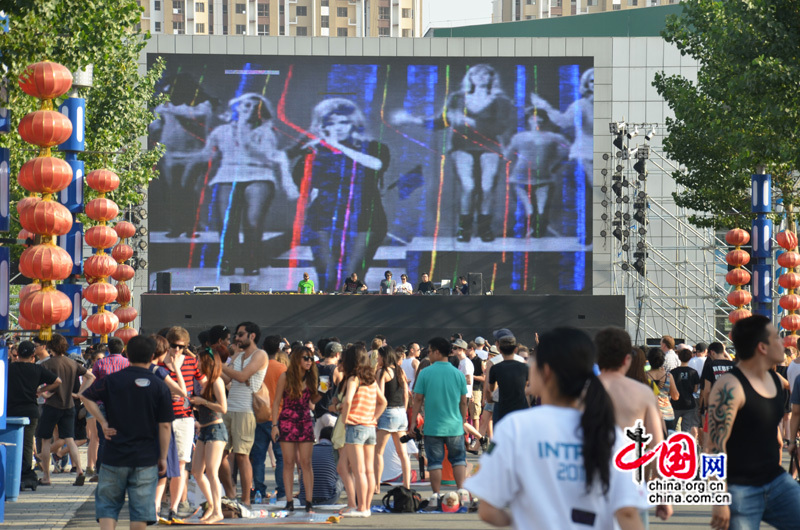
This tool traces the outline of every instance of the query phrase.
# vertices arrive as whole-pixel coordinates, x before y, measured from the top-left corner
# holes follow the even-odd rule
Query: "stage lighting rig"
[[[648,141],[652,140],[656,135],[657,134],[655,129],[653,126],[650,131],[645,135],[645,139]]]
[[[629,140],[635,138],[639,133],[638,128],[639,127],[634,125],[634,128],[631,132],[630,129],[627,133],[627,137]]]
[[[620,132],[612,142],[613,146],[617,148],[620,152],[623,151],[624,141],[624,132]]]
[[[636,271],[643,277],[647,276],[646,275],[646,270],[645,261],[642,259],[638,259],[634,262],[633,266]]]
[[[646,217],[644,209],[636,209],[634,212],[633,216],[633,220],[643,226],[648,223],[647,222]]]
[[[136,232],[138,236],[143,237],[147,235],[148,234],[148,230],[147,228],[143,226],[140,226],[137,228],[137,232]]]
[[[143,240],[139,240],[137,244],[138,248],[142,250],[146,250],[148,248],[148,244],[147,241]]]
[[[626,130],[627,124],[623,121],[619,122],[613,122],[609,123],[609,132],[612,134],[618,134],[622,133]]]

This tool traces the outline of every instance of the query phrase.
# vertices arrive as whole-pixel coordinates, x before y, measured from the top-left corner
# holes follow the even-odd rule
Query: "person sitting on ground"
[[[343,490],[343,484],[337,472],[332,441],[333,427],[327,426],[321,429],[318,442],[313,447],[311,462],[314,478],[312,501],[314,505],[336,505]],[[306,497],[305,492],[305,486],[301,469],[300,480],[300,489],[298,497],[300,505],[304,506]]]

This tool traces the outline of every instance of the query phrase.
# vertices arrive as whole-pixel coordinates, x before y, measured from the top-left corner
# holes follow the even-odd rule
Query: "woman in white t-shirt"
[[[401,274],[401,283],[395,287],[394,294],[410,295],[413,294],[413,286],[409,283],[408,278],[406,274]]]
[[[616,428],[612,402],[593,370],[596,354],[592,340],[585,332],[572,328],[558,328],[542,335],[535,354],[530,357],[530,381],[535,394],[541,396],[542,406],[511,413],[495,429],[492,446],[481,459],[479,472],[465,483],[465,487],[480,499],[479,514],[482,520],[497,526],[512,526],[517,529],[544,528],[577,529],[587,528],[612,529],[615,519],[623,530],[644,528],[638,511],[647,507],[644,492],[635,485],[630,475],[614,468],[612,461],[617,450],[625,444],[624,435]]]

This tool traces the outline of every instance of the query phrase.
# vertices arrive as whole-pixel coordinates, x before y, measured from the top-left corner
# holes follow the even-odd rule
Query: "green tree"
[[[121,178],[120,188],[109,196],[122,208],[140,203],[142,199],[141,191],[158,174],[155,168],[164,148],[147,149],[141,141],[154,117],[152,110],[158,102],[153,88],[164,68],[160,62],[144,73],[139,70],[138,59],[149,35],[138,30],[142,8],[133,0],[18,0],[13,2],[3,2],[3,8],[10,17],[10,32],[0,35],[0,68],[5,69],[9,90],[9,107],[12,112],[12,132],[0,138],[0,145],[11,149],[12,200],[20,198],[26,191],[17,186],[14,176],[24,162],[37,155],[37,148],[22,141],[16,130],[19,120],[28,112],[38,109],[39,101],[23,93],[17,83],[18,77],[27,65],[46,60],[60,63],[73,72],[92,64],[94,69],[93,86],[89,89],[82,89],[80,95],[86,98],[86,113],[85,152],[78,157],[85,162],[86,172],[104,167],[115,171]],[[63,156],[54,148],[53,156]],[[87,200],[92,197],[87,187]]]
[[[800,7],[795,0],[727,0],[723,2],[708,0],[685,0],[683,15],[669,17],[663,36],[667,42],[675,44],[682,54],[696,59],[699,64],[698,81],[692,82],[681,76],[656,75],[654,85],[674,112],[676,118],[667,120],[668,135],[663,142],[665,150],[671,158],[684,166],[686,171],[676,171],[672,177],[686,189],[675,195],[676,204],[701,212],[689,219],[697,226],[724,228],[749,225],[751,219],[749,197],[751,173],[772,173],[774,187],[789,212],[797,201],[795,170],[800,169],[800,151],[797,144],[800,128],[800,56],[797,52],[800,41]]]

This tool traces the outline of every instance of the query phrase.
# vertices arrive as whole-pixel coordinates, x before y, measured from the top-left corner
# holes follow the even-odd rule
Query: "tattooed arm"
[[[726,373],[710,388],[708,406],[709,428],[709,436],[712,445],[711,451],[725,452],[727,443],[737,414],[744,404],[745,400],[744,393],[741,384],[735,376]],[[711,527],[716,530],[728,530],[730,519],[730,507],[722,505],[715,505],[712,509]]]

